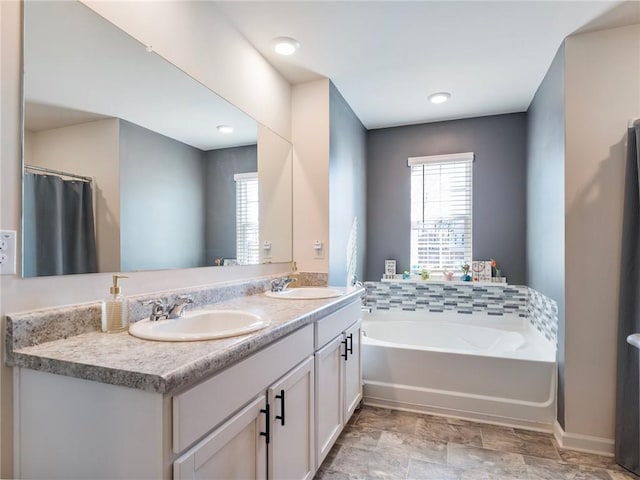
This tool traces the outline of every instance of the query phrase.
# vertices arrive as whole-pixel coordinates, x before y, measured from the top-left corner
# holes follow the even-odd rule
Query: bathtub
[[[363,314],[363,336],[362,349],[365,404],[402,409],[521,427],[550,431],[556,416],[556,347],[541,335],[527,320],[514,315],[492,316],[485,314],[472,314],[390,311],[375,311]]]

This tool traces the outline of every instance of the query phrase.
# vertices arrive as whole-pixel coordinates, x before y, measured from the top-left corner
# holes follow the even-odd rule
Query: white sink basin
[[[143,339],[162,341],[191,341],[217,339],[242,335],[264,328],[271,323],[252,313],[232,310],[200,310],[186,313],[182,318],[155,321],[141,320],[131,325],[129,329],[130,334]]]
[[[265,296],[273,298],[300,300],[323,299],[341,296],[344,293],[339,289],[328,287],[301,287],[299,288],[293,288],[278,292],[268,291],[265,292]]]

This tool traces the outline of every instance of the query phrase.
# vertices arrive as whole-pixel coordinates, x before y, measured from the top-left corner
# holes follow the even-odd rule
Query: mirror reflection
[[[254,120],[78,2],[25,2],[24,7],[24,103],[23,276],[32,276],[98,272],[127,271],[292,261],[291,195],[291,144]]]

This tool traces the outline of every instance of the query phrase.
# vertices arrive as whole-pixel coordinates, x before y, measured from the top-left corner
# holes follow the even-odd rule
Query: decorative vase
[[[464,274],[461,278],[462,281],[467,281],[467,282],[471,281],[471,276],[468,274]]]

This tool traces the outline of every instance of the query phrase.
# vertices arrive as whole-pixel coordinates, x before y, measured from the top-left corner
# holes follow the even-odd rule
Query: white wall
[[[126,1],[81,0],[90,8],[125,31],[142,43],[153,47],[154,51],[257,120],[287,139],[291,139],[291,87],[283,77],[251,46],[249,42],[232,27],[222,12],[212,2],[148,1]]]
[[[329,263],[329,112],[330,108],[328,79],[322,79],[294,86],[292,97],[292,137],[294,146],[293,169],[293,237],[294,241],[293,256],[299,270],[305,272],[328,273]],[[323,242],[324,247],[320,255],[316,254],[312,244],[316,239]]]
[[[614,438],[616,366],[616,346],[625,160],[627,121],[640,116],[640,24],[568,37],[565,43],[565,216],[565,263],[566,285],[565,326],[565,432],[609,439]]]
[[[157,52],[173,61],[259,121],[285,137],[290,138],[290,86],[247,42],[244,38],[223,22],[212,5],[198,2],[139,2],[123,3],[99,2],[91,5],[99,12],[105,12],[126,26],[128,33],[154,43]],[[20,231],[21,199],[21,173],[20,169],[21,147],[21,3],[3,0],[0,4],[1,33],[1,101],[0,228]],[[110,283],[110,273],[24,279],[10,275],[0,276],[0,314],[58,305],[96,301],[103,297]],[[252,267],[207,268],[133,273],[123,286],[125,294],[135,294],[288,271],[290,264],[275,264]],[[3,365],[0,369],[0,477],[12,478],[12,411],[11,370]],[[0,357],[4,359],[4,324],[0,346]]]
[[[118,119],[105,119],[72,126],[35,132],[30,132],[30,148],[25,150],[24,160],[26,164],[50,168],[56,170],[93,177],[93,190],[95,209],[96,239],[98,270],[102,272],[112,272],[120,269],[120,230],[119,144]]]
[[[264,126],[259,125],[257,155],[259,182],[259,202],[260,242],[270,241],[272,245],[270,250],[266,251],[260,248],[260,256],[261,262],[272,262],[291,261],[293,244],[292,205],[292,145]]]

